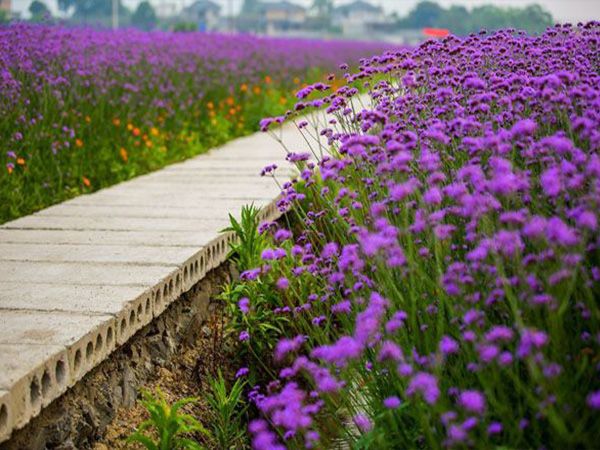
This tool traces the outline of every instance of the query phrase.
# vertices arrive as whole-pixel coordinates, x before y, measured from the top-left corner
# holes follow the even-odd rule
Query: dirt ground
[[[159,367],[155,377],[142,388],[154,392],[159,388],[170,403],[189,397],[194,397],[198,399],[197,403],[184,407],[185,412],[189,413],[198,418],[204,426],[210,427],[210,412],[201,394],[209,389],[208,380],[210,375],[216,375],[219,368],[227,379],[233,379],[236,370],[227,363],[232,361],[231,348],[223,337],[224,322],[223,311],[217,304],[212,304],[208,319],[196,341],[190,345],[169,362],[169,367]],[[94,445],[94,450],[106,450],[137,449],[142,447],[138,445],[125,442],[127,438],[143,420],[148,419],[148,414],[139,402],[132,408],[122,408],[118,411],[117,416],[107,428],[103,438]],[[202,441],[203,445],[209,446],[210,442]],[[197,436],[200,441],[204,440],[203,436]]]

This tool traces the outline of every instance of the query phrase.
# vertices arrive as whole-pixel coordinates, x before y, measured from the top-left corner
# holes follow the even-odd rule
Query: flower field
[[[288,212],[289,227],[274,223],[262,224],[256,234],[241,226],[236,231],[244,238],[236,249],[243,279],[226,292],[233,316],[232,331],[238,336],[243,365],[237,376],[247,381],[258,416],[248,427],[254,449],[336,448],[341,441],[356,449],[446,448],[596,448],[600,419],[600,243],[598,229],[600,190],[600,23],[576,26],[557,26],[534,38],[512,30],[428,42],[414,50],[398,50],[364,60],[359,70],[345,75],[346,81],[363,83],[369,93],[367,102],[351,87],[310,86],[300,91],[297,109],[304,112],[323,105],[337,118],[318,131],[330,145],[311,149],[319,163],[310,162],[310,153],[289,153],[287,158],[301,170],[298,179],[284,185],[279,207]],[[284,119],[296,121],[311,143],[319,140],[313,128],[294,112],[262,122],[265,131]],[[275,167],[267,167],[264,174],[276,177]]]
[[[341,62],[384,50],[380,44],[316,41],[186,33],[145,33],[132,30],[104,31],[21,24],[0,28],[0,136],[3,142],[0,160],[0,223],[29,213],[70,197],[95,190],[189,157],[234,137],[256,131],[260,118],[281,113],[292,105],[293,92],[305,83],[318,81]]]

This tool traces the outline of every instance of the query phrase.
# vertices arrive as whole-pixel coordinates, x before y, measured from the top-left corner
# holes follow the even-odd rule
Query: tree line
[[[449,29],[454,35],[465,35],[485,29],[490,31],[505,28],[513,28],[527,31],[531,33],[539,33],[555,23],[552,15],[538,4],[533,4],[522,7],[501,7],[490,4],[475,7],[468,9],[463,6],[455,5],[445,8],[433,1],[421,1],[404,17],[397,17],[396,23],[399,28],[410,29],[430,27]]]

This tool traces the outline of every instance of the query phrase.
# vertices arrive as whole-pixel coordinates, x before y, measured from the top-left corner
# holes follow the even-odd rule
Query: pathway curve
[[[286,168],[284,150],[268,134],[258,133],[231,142],[206,154],[89,195],[85,195],[0,226],[0,442],[8,439],[13,429],[22,427],[43,408],[74,384],[205,275],[225,259],[232,236],[219,232],[229,224],[228,213],[238,215],[242,206],[252,203],[262,208],[262,219],[274,219],[279,215],[274,203],[280,191],[272,179],[258,177],[259,169],[273,161]],[[291,151],[307,148],[304,140],[291,124],[282,128],[283,140]]]

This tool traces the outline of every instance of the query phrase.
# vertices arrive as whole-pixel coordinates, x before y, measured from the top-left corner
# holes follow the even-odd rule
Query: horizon
[[[514,0],[433,0],[442,6],[461,5],[470,9],[474,7],[489,4],[504,7],[523,7],[533,4],[538,4],[549,11],[557,22],[600,20],[600,1],[592,0],[534,0],[530,1]],[[382,7],[387,14],[395,12],[404,17],[420,0],[364,0],[370,3]],[[210,0],[222,6],[222,15],[226,16],[238,13],[244,0]],[[33,0],[12,0],[12,11],[19,13],[25,18],[29,16],[28,9]],[[168,4],[175,5],[178,10],[193,3],[196,0],[149,0],[154,7],[161,4]],[[43,1],[54,14],[58,14],[57,0]],[[123,4],[133,10],[143,0],[122,0]],[[308,8],[314,0],[287,0]],[[335,6],[350,3],[354,0],[333,0]]]

